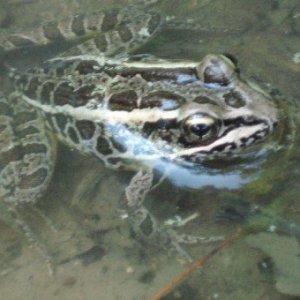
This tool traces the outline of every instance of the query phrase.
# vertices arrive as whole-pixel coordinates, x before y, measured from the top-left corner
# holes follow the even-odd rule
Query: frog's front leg
[[[131,180],[128,186],[125,191],[126,197],[126,205],[130,224],[134,232],[138,238],[144,241],[148,241],[153,238],[157,237],[159,233],[157,222],[155,218],[148,210],[143,203],[145,197],[149,191],[160,183],[154,184],[154,175],[152,169],[146,169],[144,170],[140,170]]]
[[[149,244],[149,243],[158,242],[157,245],[161,245],[172,244],[179,253],[190,260],[190,257],[180,245],[181,244],[190,244],[214,242],[223,240],[223,236],[209,236],[211,237],[196,236],[184,234],[179,234],[167,224],[165,225],[159,225],[156,219],[144,205],[144,199],[147,194],[164,180],[167,174],[160,174],[158,181],[152,169],[142,169],[132,179],[125,191],[126,197],[126,203],[129,222],[136,237],[143,242]],[[193,217],[188,217],[184,223],[188,222],[189,219],[193,220]]]

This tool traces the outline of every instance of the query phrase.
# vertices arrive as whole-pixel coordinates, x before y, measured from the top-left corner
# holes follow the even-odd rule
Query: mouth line
[[[270,133],[270,129],[265,122],[261,122],[256,125],[236,127],[229,128],[225,131],[213,142],[207,145],[202,145],[195,147],[183,150],[173,154],[174,158],[197,155],[205,156],[214,155],[220,155],[232,152],[236,152],[239,151],[244,152],[246,148],[250,147],[252,144],[256,144],[260,141],[264,140]],[[262,126],[263,123],[266,126]]]

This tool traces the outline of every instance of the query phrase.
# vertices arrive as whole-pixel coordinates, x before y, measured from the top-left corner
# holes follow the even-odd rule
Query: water
[[[149,299],[175,276],[190,266],[188,262],[174,251],[142,249],[131,236],[126,219],[122,220],[116,208],[133,173],[107,170],[95,160],[80,155],[60,146],[56,171],[47,195],[37,205],[35,210],[28,208],[26,213],[47,246],[56,263],[54,276],[49,276],[45,259],[10,222],[6,214],[1,218],[0,229],[0,265],[2,274],[0,282],[0,298],[7,299],[116,299]],[[187,217],[196,212],[198,216],[180,231],[204,236],[223,235],[228,237],[241,227],[244,231],[243,235],[212,258],[204,267],[203,271],[190,275],[186,281],[170,294],[168,299],[292,299],[289,295],[297,293],[297,280],[300,274],[288,267],[299,265],[299,257],[293,249],[294,236],[299,237],[299,156],[298,152],[299,140],[297,134],[293,142],[284,140],[287,147],[269,157],[257,173],[257,168],[243,172],[243,186],[237,183],[237,173],[224,174],[227,182],[217,173],[218,180],[202,173],[201,185],[188,186],[175,175],[172,183],[165,183],[147,197],[147,205],[162,222],[177,215]],[[297,114],[296,104],[299,97],[299,77],[300,65],[295,58],[300,50],[299,1],[240,1],[236,0],[220,1],[174,1],[158,5],[163,12],[180,20],[193,19],[202,28],[193,32],[165,30],[140,51],[167,58],[190,59],[199,59],[208,53],[229,53],[237,58],[244,77],[268,83],[282,92],[293,114]],[[1,6],[0,21],[3,31],[10,28],[27,28],[42,21],[65,16],[71,12],[94,11],[100,5],[95,1],[41,1],[11,1]],[[35,55],[24,52],[20,56],[10,58],[10,63],[15,66],[37,63],[53,53],[45,50]],[[185,248],[194,259],[207,254],[216,247],[218,243],[190,246]],[[285,236],[274,235],[262,236],[257,234],[267,228],[273,229],[275,224]],[[281,257],[272,247],[265,249],[268,244],[279,245]],[[244,216],[254,210],[254,214],[243,224]],[[112,1],[100,1],[108,8]],[[292,130],[288,129],[281,132],[284,136]],[[216,214],[220,215],[220,222],[216,222]],[[226,218],[222,218],[222,211]]]

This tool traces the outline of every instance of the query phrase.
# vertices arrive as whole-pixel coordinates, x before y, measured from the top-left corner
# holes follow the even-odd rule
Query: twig
[[[236,232],[214,249],[208,254],[198,259],[187,269],[175,277],[164,287],[155,294],[151,299],[152,300],[160,300],[174,289],[184,280],[192,273],[196,271],[198,269],[204,266],[205,263],[216,254],[222,250],[227,246],[237,239],[240,235],[241,230],[237,230]]]

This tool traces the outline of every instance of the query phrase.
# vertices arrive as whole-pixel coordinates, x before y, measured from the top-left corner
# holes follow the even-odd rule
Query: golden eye
[[[195,143],[200,142],[198,143],[208,142],[212,140],[217,136],[219,129],[219,121],[212,117],[208,115],[200,113],[187,117],[183,122],[182,127],[185,140],[191,143]]]

